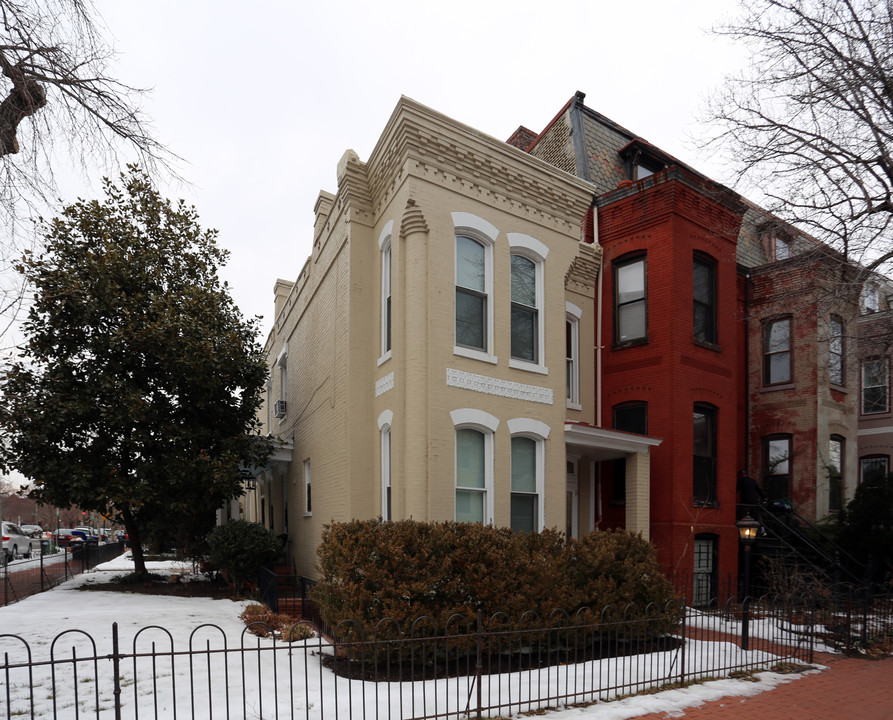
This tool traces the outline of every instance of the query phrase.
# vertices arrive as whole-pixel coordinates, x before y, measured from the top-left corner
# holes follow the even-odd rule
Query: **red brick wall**
[[[658,177],[654,183],[646,181],[624,193],[612,193],[610,200],[599,208],[599,238],[605,252],[603,310],[603,425],[611,427],[613,405],[630,401],[648,402],[648,434],[664,441],[651,451],[651,536],[665,570],[690,572],[695,534],[713,533],[719,536],[719,577],[737,570],[737,533],[735,527],[735,479],[744,454],[743,409],[742,285],[737,273],[735,245],[740,218],[704,193],[679,180]],[[648,343],[618,348],[613,346],[613,260],[634,251],[647,252]],[[717,507],[696,507],[693,502],[693,408],[695,403],[708,403],[717,408]],[[718,341],[715,347],[704,347],[693,340],[692,262],[695,251],[709,255],[716,263]]]

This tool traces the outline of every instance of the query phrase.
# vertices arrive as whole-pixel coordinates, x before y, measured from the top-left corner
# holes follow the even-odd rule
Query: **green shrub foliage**
[[[637,535],[620,532],[595,532],[581,539],[568,541],[557,530],[520,534],[504,528],[456,522],[430,523],[407,520],[394,522],[354,521],[326,526],[318,552],[321,580],[313,592],[324,619],[332,625],[348,619],[361,623],[368,638],[373,636],[377,624],[386,617],[397,621],[406,633],[415,619],[426,615],[434,621],[428,625],[443,630],[448,623],[473,626],[479,609],[486,619],[503,612],[508,623],[518,624],[525,612],[532,611],[545,621],[559,608],[572,615],[585,606],[597,615],[607,606],[613,606],[620,615],[631,602],[642,612],[652,602],[662,609],[673,597],[672,587],[660,570],[652,546]]]
[[[282,551],[281,543],[273,532],[256,523],[240,520],[217,526],[210,532],[207,539],[209,550],[209,560],[213,565],[226,571],[230,576],[237,591],[241,590],[247,581],[255,577],[260,566],[275,559]]]

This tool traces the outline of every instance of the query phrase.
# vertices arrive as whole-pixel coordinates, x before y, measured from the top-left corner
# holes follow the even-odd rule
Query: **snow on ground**
[[[136,631],[149,625],[165,628],[171,635],[153,630],[141,636],[136,651],[145,652],[144,638],[151,638],[162,652],[170,641],[180,651],[200,624],[219,626],[229,647],[269,647],[272,641],[242,635],[244,627],[238,616],[249,602],[200,598],[163,597],[126,593],[78,590],[84,584],[108,582],[111,577],[134,570],[129,555],[123,555],[49,591],[0,609],[0,635],[13,634],[26,639],[35,660],[71,655],[70,647],[79,646],[78,657],[83,655],[84,632],[94,640],[98,656],[111,652],[111,624],[118,622],[121,652],[133,652]],[[228,702],[248,717],[265,717],[277,704],[281,712],[301,709],[299,715],[331,717],[336,695],[342,718],[349,702],[356,712],[374,716],[376,705],[381,717],[401,716],[406,711],[422,711],[418,686],[414,700],[408,684],[363,683],[338,679],[320,665],[319,655],[328,651],[323,642],[314,638],[306,644],[294,643],[291,651],[272,653],[257,653],[249,658],[261,678],[279,677],[278,696],[259,682],[244,681],[242,658],[234,654],[227,665],[219,655],[203,659],[196,686],[210,688],[198,702],[199,716],[210,712],[215,703]],[[549,712],[546,716],[558,720],[622,720],[657,711],[680,716],[684,709],[725,697],[754,695],[818,670],[810,668],[799,674],[758,673],[759,682],[729,679],[711,681],[679,689]],[[65,687],[58,677],[53,688],[47,667],[35,669],[35,716],[52,716],[54,709],[62,718],[75,703],[88,713],[98,705],[101,717],[111,717],[110,665],[105,659],[99,666],[101,690],[82,679]],[[143,670],[137,673],[134,660],[122,662],[124,705],[139,704],[140,717],[167,717],[172,709],[158,688],[152,689]],[[467,694],[466,679],[425,682],[424,706],[427,713],[463,704]],[[191,664],[181,656],[175,665],[159,659],[161,683],[170,682],[182,716],[195,700],[188,695]],[[588,679],[595,673],[611,678],[618,670],[614,661],[550,669],[542,674],[555,690],[555,683],[580,682],[581,672]],[[525,694],[530,675],[507,673],[489,681],[490,692],[510,694],[516,701]],[[740,656],[743,651],[729,643],[691,643],[690,663],[709,662],[717,654]],[[635,681],[646,683],[679,659],[674,653],[658,653],[640,667],[630,669]],[[191,565],[171,562],[149,562],[149,572],[190,574]],[[27,685],[10,682],[14,707],[21,707],[27,696]],[[218,639],[220,631],[204,629],[194,637]],[[289,694],[288,677],[298,677],[296,695]],[[83,633],[66,633],[54,642],[58,635],[74,628]],[[9,639],[0,638],[0,648],[6,649]],[[761,628],[756,624],[751,631],[755,637]],[[700,669],[689,664],[689,674]],[[505,708],[493,715],[508,715]],[[754,652],[751,659],[764,659]]]

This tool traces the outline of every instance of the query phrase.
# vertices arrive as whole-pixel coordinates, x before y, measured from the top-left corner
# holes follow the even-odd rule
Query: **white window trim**
[[[861,376],[860,381],[860,415],[866,416],[871,416],[882,415],[890,412],[891,405],[890,394],[890,366],[888,358],[885,356],[879,358],[863,359],[861,363],[860,372]],[[865,407],[865,393],[866,387],[883,387],[879,385],[866,386],[865,375],[865,367],[870,363],[881,363],[884,370],[886,393],[886,402],[885,409],[876,411],[866,412]]]
[[[509,367],[547,375],[548,369],[545,363],[545,314],[544,309],[545,301],[545,274],[544,270],[545,260],[549,252],[548,247],[538,240],[530,236],[520,233],[507,233],[510,250],[510,255],[518,255],[524,257],[533,262],[535,267],[537,326],[537,362],[531,362],[509,356]]]
[[[385,410],[378,417],[378,427],[380,432],[381,452],[381,514],[383,521],[393,520],[393,487],[391,471],[391,430],[394,414],[391,410]],[[387,512],[387,490],[391,488],[391,517],[389,518]]]
[[[494,436],[500,422],[496,417],[484,411],[470,408],[463,408],[449,412],[454,425],[454,476],[453,487],[454,509],[453,515],[455,519],[455,491],[458,487],[457,482],[456,449],[455,451],[456,437],[455,431],[462,429],[473,429],[482,433],[484,437],[485,466],[484,509],[485,513],[484,524],[492,525],[494,521]]]
[[[568,398],[566,392],[566,405],[567,409],[578,410],[583,410],[580,400],[580,322],[583,313],[581,308],[570,302],[566,302],[566,322],[571,323],[572,327],[572,357],[573,367],[571,375],[571,382],[570,395]]]
[[[311,511],[307,510],[308,487],[312,493],[311,470],[310,459],[305,459],[303,463],[304,485],[304,497],[303,502],[304,508],[303,517],[312,517],[312,495],[311,496]]]
[[[456,344],[454,335],[454,354],[464,357],[494,364],[498,363],[498,358],[494,353],[494,255],[493,248],[499,232],[496,227],[484,219],[469,213],[454,211],[451,215],[454,226],[453,259],[454,277],[454,288],[456,284],[456,244],[455,237],[463,235],[480,242],[484,248],[485,260],[484,292],[487,297],[485,350],[463,347]],[[455,306],[453,316],[455,323]]]
[[[551,430],[550,426],[540,421],[529,418],[516,418],[506,421],[511,438],[518,437],[525,437],[535,441],[536,445],[536,481],[537,503],[537,531],[541,532],[545,527],[545,441],[549,437]],[[511,486],[509,490],[511,496]]]
[[[380,300],[381,304],[380,321],[381,328],[380,339],[381,355],[377,361],[379,366],[392,357],[393,339],[393,299],[391,303],[391,348],[386,348],[387,338],[387,299],[392,296],[392,265],[393,259],[391,242],[393,227],[393,220],[389,220],[383,229],[378,241],[381,260],[380,264],[381,270],[381,287]]]
[[[273,407],[274,403],[273,396],[273,383],[272,372],[268,377],[266,383],[267,418],[267,426],[268,432],[272,432],[272,428],[274,416]]]

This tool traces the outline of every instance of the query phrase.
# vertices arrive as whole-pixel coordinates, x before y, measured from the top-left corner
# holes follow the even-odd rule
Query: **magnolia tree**
[[[265,464],[270,444],[255,432],[266,372],[255,321],[244,321],[216,270],[228,256],[216,243],[216,231],[201,229],[194,208],[162,199],[142,172],[131,167],[118,185],[106,180],[104,200],[80,201],[63,209],[60,216],[44,225],[45,251],[27,256],[19,269],[35,289],[34,301],[24,325],[25,340],[20,357],[0,378],[0,461],[30,479],[28,495],[41,502],[63,507],[73,504],[123,524],[130,536],[137,573],[146,573],[142,552],[143,529],[152,524],[189,525],[193,532],[211,529],[214,509],[241,493],[240,466]]]

